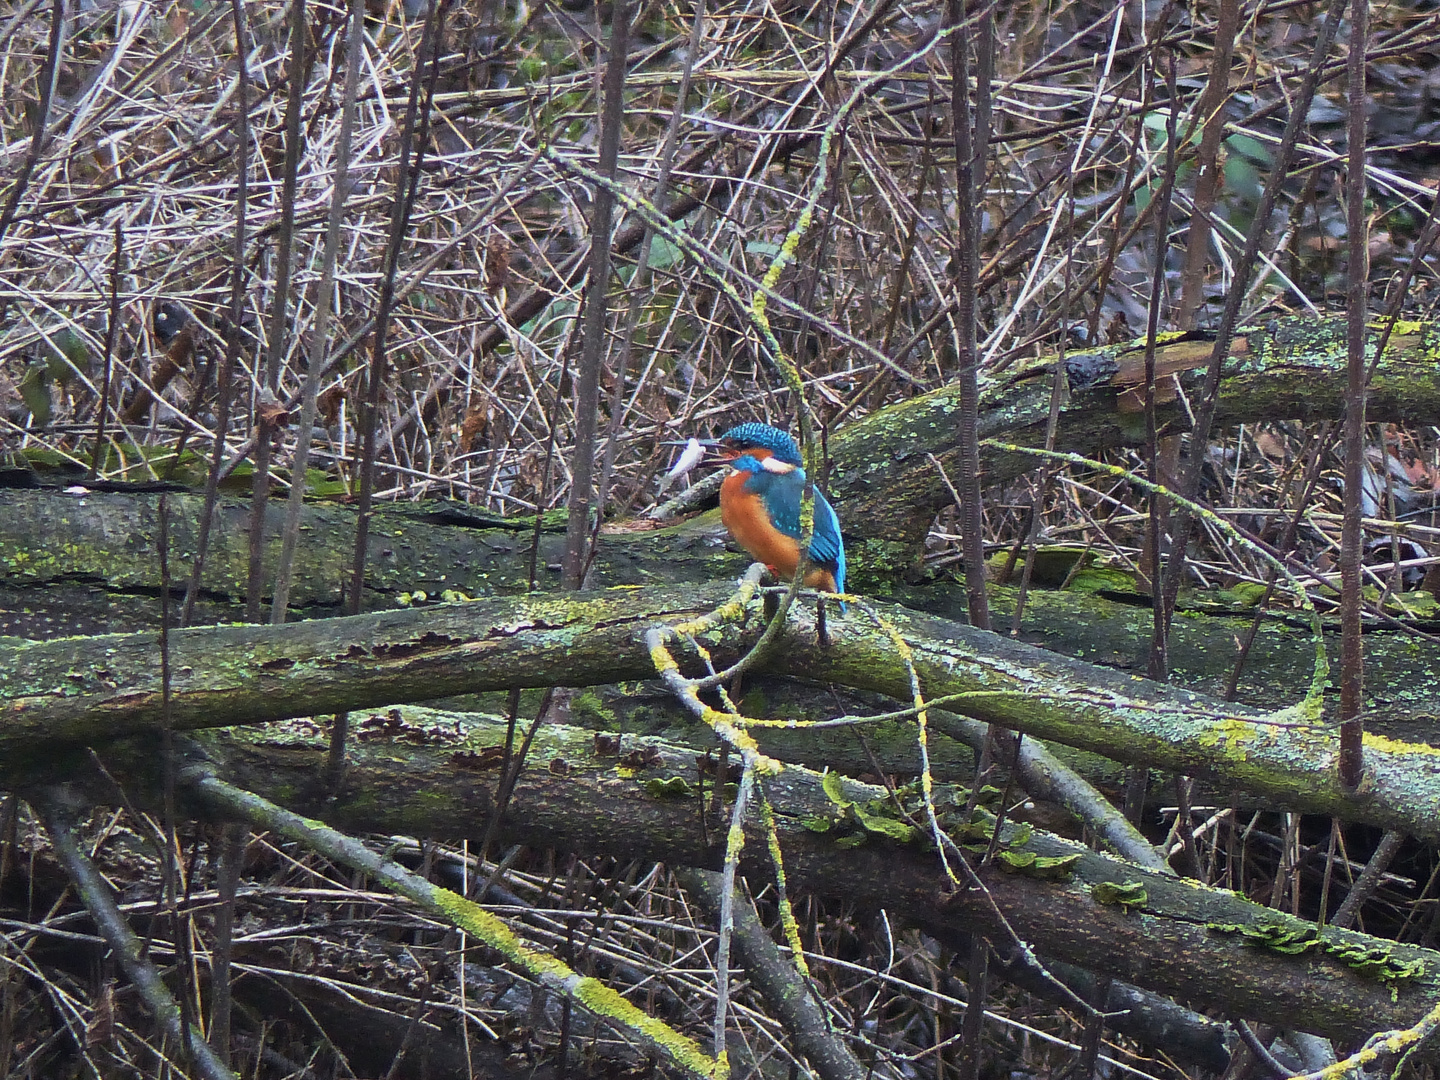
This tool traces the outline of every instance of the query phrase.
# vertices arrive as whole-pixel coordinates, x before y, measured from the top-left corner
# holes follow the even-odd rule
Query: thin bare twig
[[[1365,46],[1368,39],[1369,11],[1367,0],[1355,0],[1351,3],[1348,78],[1348,164],[1346,174],[1347,238],[1347,381],[1344,429],[1345,463],[1344,514],[1340,557],[1342,645],[1340,684],[1340,742],[1338,768],[1341,782],[1350,789],[1358,788],[1363,775],[1362,745],[1363,737],[1363,663],[1361,573],[1362,546],[1361,507],[1365,451],[1364,432],[1368,368],[1366,355],[1369,276],[1369,229],[1365,206],[1367,184],[1365,173],[1367,119]]]
[[[592,529],[591,513],[602,514],[603,508],[595,504],[594,477],[599,401],[599,379],[603,358],[608,307],[614,198],[609,186],[599,186],[594,190],[590,234],[589,261],[576,395],[574,435],[575,441],[562,578],[565,587],[578,590],[583,586]],[[604,79],[598,170],[608,180],[614,183],[623,123],[629,13],[629,0],[616,0],[611,9],[611,27]]]
[[[62,795],[47,789],[33,797],[35,806],[47,830],[55,851],[123,971],[135,987],[168,1038],[186,1048],[192,1064],[205,1080],[235,1080],[234,1074],[224,1065],[201,1033],[183,1024],[181,1010],[153,964],[147,957],[145,948],[116,906],[109,887],[75,841],[72,824]]]

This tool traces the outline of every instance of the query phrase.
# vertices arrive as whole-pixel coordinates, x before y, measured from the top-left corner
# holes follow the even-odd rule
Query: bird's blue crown
[[[757,422],[749,422],[734,426],[719,437],[719,442],[740,450],[757,449],[767,450],[779,461],[799,467],[804,463],[795,440],[787,433],[772,426]]]

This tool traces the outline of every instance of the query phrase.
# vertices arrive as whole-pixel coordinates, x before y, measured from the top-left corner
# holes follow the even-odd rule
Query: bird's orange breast
[[[771,567],[785,578],[793,575],[799,560],[799,543],[778,530],[773,524],[763,501],[757,494],[743,490],[749,473],[732,472],[721,485],[721,511],[722,521],[733,538],[753,557]]]
[[[770,567],[780,577],[786,579],[793,577],[800,558],[799,543],[775,527],[761,497],[744,489],[749,473],[733,470],[721,484],[721,520],[733,538],[754,558]],[[808,586],[832,592],[837,591],[833,574],[823,568],[812,567],[804,582]]]

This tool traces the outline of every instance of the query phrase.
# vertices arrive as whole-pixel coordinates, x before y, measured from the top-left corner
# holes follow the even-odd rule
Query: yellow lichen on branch
[[[252,793],[241,790],[214,777],[203,775],[188,779],[197,793],[228,812],[237,813],[259,829],[275,831],[333,860],[372,877],[396,893],[489,946],[529,977],[644,1040],[687,1073],[708,1080],[726,1080],[729,1065],[723,1052],[712,1059],[695,1040],[651,1016],[596,979],[580,975],[559,958],[524,943],[503,921],[471,900],[436,885],[324,823],[297,815]]]

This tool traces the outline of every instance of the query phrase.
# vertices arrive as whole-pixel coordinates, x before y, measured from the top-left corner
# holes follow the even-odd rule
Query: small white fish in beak
[[[696,467],[701,461],[705,453],[705,448],[698,439],[691,437],[685,445],[684,449],[675,463],[664,479],[667,487],[675,481]]]
[[[700,464],[705,454],[706,446],[694,436],[683,444],[684,448],[671,469],[661,480],[658,487],[658,492],[661,496],[677,481]],[[678,440],[670,445],[682,445]]]

